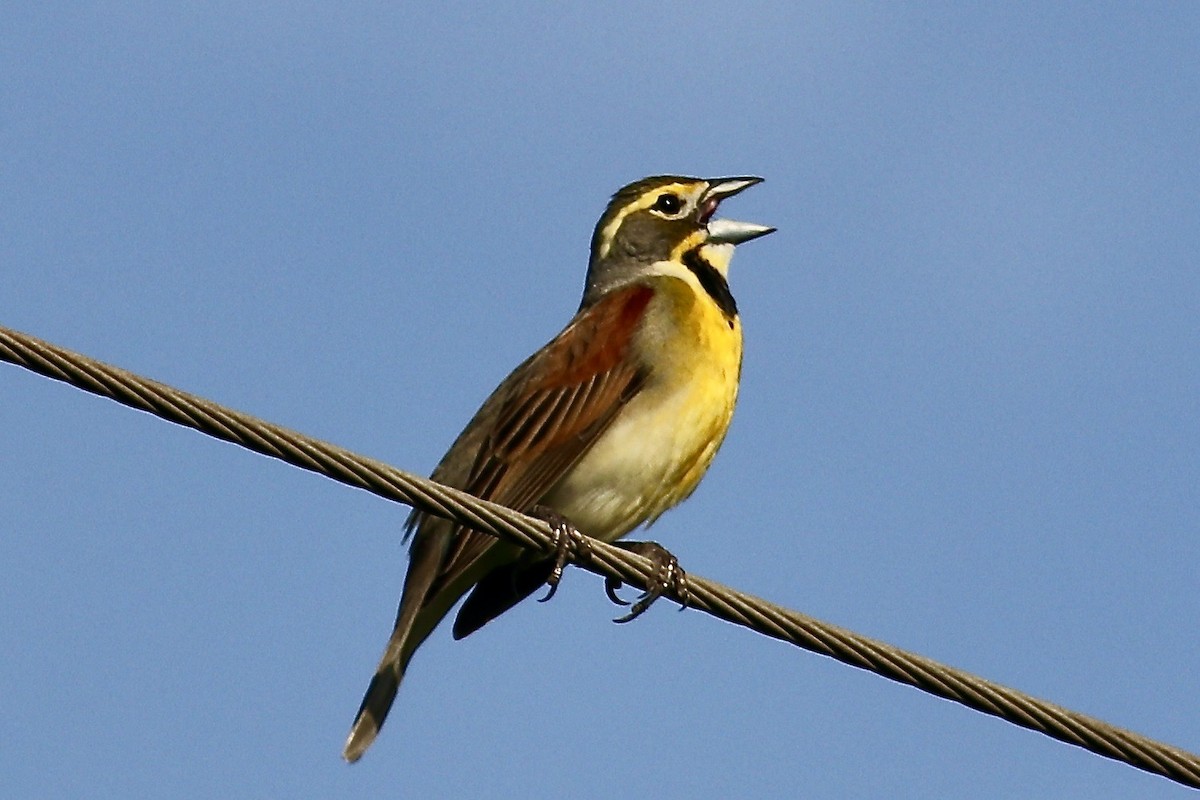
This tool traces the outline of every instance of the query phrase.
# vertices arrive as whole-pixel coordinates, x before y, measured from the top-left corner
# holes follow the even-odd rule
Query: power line
[[[544,522],[337,447],[9,329],[0,327],[0,359],[93,393],[367,491],[461,523],[543,553],[554,552],[554,534]],[[872,672],[1194,788],[1200,788],[1200,756],[1117,727],[948,666],[787,609],[689,573],[687,606],[772,637]],[[654,572],[651,562],[618,547],[588,539],[584,557],[572,552],[572,562],[586,570],[645,589]],[[673,588],[662,595],[680,601]]]

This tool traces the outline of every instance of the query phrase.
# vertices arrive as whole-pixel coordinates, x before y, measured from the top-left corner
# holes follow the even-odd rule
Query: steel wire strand
[[[312,438],[0,326],[0,359],[93,393],[389,499],[404,503],[545,553],[555,550],[551,528],[544,522]],[[694,575],[688,575],[688,606],[763,634],[877,674],[1189,786],[1200,788],[1200,756],[1159,742],[915,654],[857,634]],[[571,556],[572,563],[598,575],[615,578],[644,590],[654,571],[649,561],[620,548],[591,539]],[[679,602],[678,593],[672,588],[662,595]]]

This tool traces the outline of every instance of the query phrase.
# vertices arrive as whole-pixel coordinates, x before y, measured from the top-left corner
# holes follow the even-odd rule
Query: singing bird
[[[707,179],[656,175],[633,183],[616,192],[594,229],[582,301],[576,315],[557,336],[517,367],[490,395],[433,471],[432,479],[521,511],[549,513],[594,538],[612,543],[688,497],[707,470],[729,427],[738,391],[742,353],[742,329],[727,277],[734,246],[773,232],[770,226],[713,218],[720,202],[763,180],[757,176]],[[356,762],[376,738],[414,652],[465,593],[470,592],[452,625],[455,640],[470,634],[547,583],[555,586],[564,560],[529,554],[516,546],[435,516],[413,511],[405,526],[411,540],[410,559],[393,631],[356,716],[342,755]]]

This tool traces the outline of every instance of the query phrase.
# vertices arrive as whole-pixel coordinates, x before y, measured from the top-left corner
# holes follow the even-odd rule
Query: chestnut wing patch
[[[648,286],[634,286],[615,292],[579,313],[566,329],[520,369],[523,377],[513,382],[513,394],[503,402],[490,436],[482,443],[464,489],[477,496],[523,511],[531,509],[590,448],[612,421],[619,409],[642,388],[646,374],[634,357],[630,345],[634,333],[654,293]],[[427,595],[431,597],[465,570],[496,540],[489,535],[461,528],[456,531],[439,576]]]

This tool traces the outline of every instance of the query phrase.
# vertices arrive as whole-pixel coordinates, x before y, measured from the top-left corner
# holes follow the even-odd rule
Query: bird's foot
[[[532,515],[548,523],[553,530],[554,544],[554,557],[552,569],[546,580],[549,589],[544,597],[539,598],[539,602],[549,601],[555,594],[563,575],[564,569],[573,553],[585,560],[591,556],[592,549],[589,540],[566,518],[552,509],[539,505],[530,510]]]
[[[686,574],[679,564],[677,558],[657,542],[648,541],[644,542],[616,542],[615,545],[650,560],[656,568],[647,589],[633,604],[628,614],[614,620],[618,623],[626,623],[636,618],[646,611],[655,601],[667,591],[674,590],[681,603],[681,609],[687,607],[690,594]],[[623,585],[621,580],[609,577],[605,581],[605,590],[610,600],[619,605],[630,605],[629,601],[622,599],[616,592]]]

